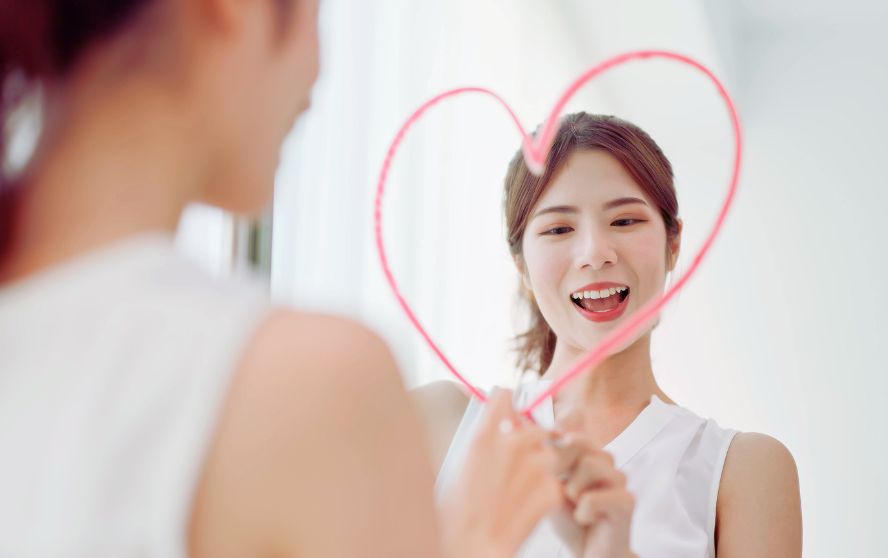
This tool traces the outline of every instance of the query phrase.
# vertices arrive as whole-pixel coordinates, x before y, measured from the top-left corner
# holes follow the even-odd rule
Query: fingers
[[[563,502],[561,486],[557,479],[552,475],[551,468],[554,457],[550,452],[544,451],[528,457],[513,479],[512,489],[506,505],[513,510],[513,514],[504,528],[519,541],[524,540],[541,519],[561,506]]]
[[[591,525],[604,518],[610,518],[623,521],[627,520],[631,517],[635,503],[634,498],[629,492],[622,488],[615,488],[606,490],[590,491],[583,493],[577,502],[573,515],[576,522],[581,525]]]
[[[491,395],[486,407],[484,415],[475,438],[475,445],[480,446],[495,446],[506,455],[514,457],[520,456],[527,452],[540,451],[549,434],[515,411],[512,405],[512,392],[508,390],[496,390]]]
[[[631,496],[626,489],[626,476],[616,468],[613,457],[610,453],[596,447],[587,437],[577,434],[565,434],[561,439],[556,450],[557,456],[556,470],[564,477],[564,496],[574,504],[574,514],[590,522],[595,520],[595,515],[612,504],[612,509],[616,512],[628,505],[630,516],[634,503]]]
[[[496,431],[495,438],[492,442],[500,456],[504,456],[511,465],[508,469],[508,483],[512,488],[511,492],[519,499],[515,502],[528,511],[527,517],[539,517],[561,503],[562,498],[560,482],[554,474],[556,464],[558,460],[556,450],[547,442],[551,437],[551,433],[538,426],[514,410],[512,403],[512,393],[507,390],[497,390],[490,398],[491,411],[485,427],[490,431]],[[504,423],[512,426],[503,428]],[[485,443],[492,443],[489,438]]]
[[[508,434],[522,426],[534,424],[515,409],[512,402],[513,398],[512,391],[507,389],[495,389],[488,398],[478,429],[478,436],[492,437],[499,435]]]
[[[512,486],[519,486],[532,488],[534,482],[540,482],[544,475],[546,480],[560,487],[555,471],[557,457],[553,448],[545,443],[548,437],[547,432],[535,425],[527,423],[518,426],[510,432],[500,435],[492,444],[496,451],[498,458],[503,464],[503,474],[507,475],[508,483]]]
[[[475,533],[486,549],[494,549],[490,555],[513,555],[540,520],[565,503],[560,480],[553,474],[558,458],[555,448],[546,442],[552,435],[515,411],[510,390],[499,390],[491,394],[479,422],[460,477],[459,487],[449,509],[451,514],[461,518],[458,524]]]
[[[566,434],[558,437],[552,442],[557,451],[558,459],[556,467],[557,474],[566,477],[570,475],[581,458],[586,455],[600,453],[606,454],[591,442],[587,437],[576,434]]]
[[[613,458],[605,452],[597,452],[585,455],[578,461],[564,487],[565,494],[572,502],[576,502],[583,492],[600,488],[625,488],[626,480],[624,474],[617,470],[614,466]]]
[[[512,393],[510,390],[498,389],[492,392],[486,404],[483,416],[478,431],[478,436],[493,436],[505,429],[502,425],[510,423],[514,425],[518,416],[513,407],[512,400]],[[505,423],[502,421],[509,421]]]
[[[513,409],[511,392],[507,390],[498,390],[491,395],[471,452],[482,457],[494,476],[488,480],[500,485],[499,497],[503,512],[496,530],[504,537],[505,546],[513,546],[517,549],[539,521],[549,513],[561,506],[563,499],[561,483],[554,474],[557,457],[555,449],[546,442],[551,436],[548,432],[528,420]],[[503,424],[510,425],[504,429]]]

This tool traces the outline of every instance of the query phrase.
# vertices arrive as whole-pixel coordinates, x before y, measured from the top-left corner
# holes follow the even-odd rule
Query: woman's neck
[[[126,88],[65,111],[74,116],[52,125],[24,180],[24,189],[15,231],[13,251],[0,270],[0,282],[19,279],[64,260],[128,236],[154,230],[175,231],[183,208],[197,196],[198,175],[195,171],[200,156],[187,138],[188,126],[159,92],[135,87]]]
[[[566,386],[554,399],[555,407],[583,408],[588,412],[618,415],[640,411],[650,400],[652,395],[656,395],[665,402],[672,403],[656,382],[653,372],[650,354],[650,332],[626,349],[608,358],[592,370],[584,372]],[[582,350],[558,343],[555,349],[552,362],[543,377],[548,379],[555,378],[564,373],[580,358],[585,354]]]

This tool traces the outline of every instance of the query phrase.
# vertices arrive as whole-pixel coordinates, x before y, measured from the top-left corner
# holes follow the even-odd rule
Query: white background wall
[[[738,102],[746,133],[746,157],[736,206],[707,263],[666,313],[655,338],[654,366],[664,390],[683,405],[726,426],[769,433],[786,443],[797,459],[802,486],[806,557],[880,556],[880,528],[888,524],[886,463],[888,372],[882,343],[888,334],[884,315],[888,310],[885,214],[888,204],[885,167],[888,85],[888,12],[883,3],[761,0],[638,2],[499,0],[375,0],[324,0],[322,14],[324,65],[312,108],[286,144],[276,192],[272,289],[282,301],[352,316],[373,325],[391,342],[410,386],[445,377],[443,369],[407,325],[381,279],[372,242],[371,201],[383,152],[402,119],[431,94],[459,85],[486,85],[503,93],[528,128],[541,120],[562,88],[586,67],[617,51],[649,47],[679,50],[703,61],[724,78]],[[502,237],[500,194],[506,163],[519,143],[513,129],[491,101],[470,97],[437,109],[408,138],[396,163],[385,208],[391,258],[409,299],[459,367],[483,386],[514,381],[507,341],[515,331],[514,277]],[[591,86],[570,108],[623,115],[648,130],[673,160],[686,232],[683,259],[686,263],[711,221],[728,175],[729,131],[722,107],[701,76],[679,66],[654,61],[619,70]],[[183,242],[200,254],[202,222],[224,230],[219,216],[196,215]]]
[[[738,317],[722,322],[730,353],[739,364],[727,380],[726,416],[745,427],[776,433],[794,451],[800,468],[808,556],[877,556],[885,553],[880,537],[887,522],[888,483],[884,471],[888,441],[888,368],[883,343],[888,333],[885,315],[888,310],[885,212],[888,207],[888,181],[884,167],[888,125],[888,40],[885,35],[888,13],[884,3],[842,2],[753,2],[735,3],[717,29],[726,34],[744,111],[750,154],[744,180],[745,190],[735,223],[719,252],[724,263],[712,262],[713,284],[744,286],[745,296],[723,292],[726,314]],[[744,403],[732,395],[742,389]]]

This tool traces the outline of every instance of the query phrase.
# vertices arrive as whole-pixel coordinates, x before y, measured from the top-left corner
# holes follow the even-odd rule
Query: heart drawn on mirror
[[[374,203],[374,229],[379,260],[387,282],[408,319],[453,376],[467,388],[474,397],[486,402],[486,395],[459,372],[428,333],[404,297],[390,268],[383,238],[382,223],[382,204],[390,168],[400,145],[409,129],[433,106],[448,98],[471,93],[481,94],[493,97],[504,109],[515,125],[522,140],[522,151],[529,170],[539,176],[544,170],[548,154],[560,124],[559,119],[567,103],[579,89],[608,70],[632,61],[657,58],[672,60],[694,68],[709,78],[726,106],[732,127],[734,143],[734,159],[727,192],[713,226],[685,272],[660,296],[650,301],[631,315],[626,317],[622,326],[609,333],[601,342],[573,364],[570,369],[557,378],[522,411],[527,417],[539,405],[580,374],[593,368],[609,356],[612,349],[656,319],[660,311],[685,285],[694,274],[718,235],[733,203],[739,178],[742,149],[742,134],[738,115],[731,97],[716,76],[704,65],[685,55],[661,50],[644,50],[624,53],[610,58],[587,70],[571,83],[557,101],[535,138],[528,134],[511,108],[497,93],[482,87],[462,87],[446,91],[429,99],[411,114],[401,126],[387,151],[379,175]]]

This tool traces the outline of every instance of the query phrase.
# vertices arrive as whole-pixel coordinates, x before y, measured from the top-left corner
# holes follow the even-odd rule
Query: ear
[[[676,234],[669,242],[667,258],[667,272],[670,272],[674,269],[680,254],[682,232],[683,230],[683,221],[678,218],[677,225],[678,230]]]
[[[513,261],[521,277],[523,287],[528,291],[532,291],[532,286],[530,282],[529,277],[527,273],[525,263],[521,255],[513,255]]]

